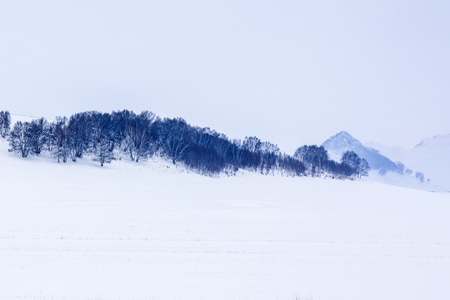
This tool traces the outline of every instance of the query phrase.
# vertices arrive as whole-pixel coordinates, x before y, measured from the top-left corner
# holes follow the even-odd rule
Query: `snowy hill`
[[[417,171],[423,172],[432,185],[436,186],[436,191],[450,191],[450,134],[438,135],[431,138],[425,139],[422,141],[412,149],[398,148],[390,148],[380,145],[372,144],[373,146],[379,148],[380,152],[396,160],[400,160],[405,163],[407,167]]]
[[[339,161],[345,151],[352,151],[356,153],[361,157],[367,160],[372,170],[369,175],[370,179],[387,184],[411,188],[420,189],[431,191],[447,191],[433,181],[429,181],[428,172],[424,169],[431,170],[428,168],[423,168],[423,166],[429,163],[431,164],[430,155],[426,155],[427,151],[422,151],[422,153],[416,153],[416,157],[422,159],[422,164],[415,163],[409,164],[410,160],[406,159],[404,154],[393,155],[388,150],[382,153],[377,149],[379,145],[366,146],[346,132],[342,131],[326,140],[322,145],[328,152],[331,158]],[[383,146],[379,148],[385,149]]]
[[[395,173],[398,169],[397,164],[395,163],[385,156],[381,155],[378,151],[372,148],[366,147],[359,141],[353,137],[349,133],[342,131],[337,134],[331,137],[325,141],[322,145],[328,152],[331,158],[339,162],[343,154],[347,151],[352,151],[356,153],[361,157],[367,160],[372,170],[377,170],[381,173],[385,173],[389,171],[394,171]]]
[[[282,173],[297,176],[311,175],[313,168],[306,165],[313,162],[299,156],[296,160],[286,156],[281,156],[278,147],[268,142],[262,142],[256,137],[247,137],[242,141],[229,139],[223,134],[189,125],[182,119],[159,119],[147,111],[138,115],[128,111],[122,111],[109,114],[94,112],[79,113],[71,117],[69,123],[52,120],[50,124],[44,121],[39,123],[36,117],[15,115],[11,115],[12,124],[18,121],[35,122],[14,128],[13,151],[22,156],[37,155],[51,157],[59,161],[76,160],[84,156],[97,161],[102,165],[124,158],[138,161],[141,158],[154,158],[153,154],[189,168],[203,174],[216,175],[223,173],[230,174],[239,170],[252,170],[264,173]],[[421,143],[414,153],[411,166],[399,162],[395,163],[373,147],[366,146],[346,132],[341,132],[327,139],[322,145],[328,152],[330,158],[338,162],[346,151],[354,151],[368,162],[371,169],[370,178],[380,182],[406,187],[422,189],[430,191],[449,191],[444,182],[447,177],[443,169],[438,174],[432,170],[433,178],[432,182],[428,173],[423,174],[423,170],[430,170],[430,166],[424,168],[417,158],[427,161],[436,157],[437,148],[447,150],[442,144],[449,145],[445,138],[441,137],[443,141],[439,143],[437,138]],[[356,173],[355,169],[348,173],[334,167],[332,175],[342,178],[349,178]],[[401,157],[407,155],[403,153],[396,156]],[[439,161],[433,164],[438,167]],[[429,148],[436,149],[429,152]]]
[[[3,176],[0,185],[0,299],[132,299],[136,300],[159,299],[250,299],[259,300],[288,299],[315,300],[444,299],[449,298],[448,271],[450,267],[450,194],[426,192],[396,187],[365,180],[345,181],[319,178],[268,176],[251,173],[213,178],[180,171],[163,161],[151,160],[137,164],[124,160],[102,167],[88,159],[81,159],[76,163],[58,164],[55,160],[42,157],[22,158],[6,151],[6,142],[0,139],[0,164]]]

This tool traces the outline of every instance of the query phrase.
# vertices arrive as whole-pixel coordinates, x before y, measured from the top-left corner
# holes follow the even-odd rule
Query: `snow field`
[[[268,176],[246,173],[233,177],[210,178],[180,170],[155,158],[142,165],[119,161],[102,168],[86,159],[76,163],[60,164],[40,158],[22,159],[6,152],[4,143],[0,148],[0,166],[2,175],[0,186],[0,299],[303,299],[445,299],[450,297],[450,195],[398,188],[373,182]]]

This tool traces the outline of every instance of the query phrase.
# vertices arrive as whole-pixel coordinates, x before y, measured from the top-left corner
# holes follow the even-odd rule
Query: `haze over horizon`
[[[279,2],[231,1],[224,3],[169,1],[98,1],[94,3],[81,1],[1,1],[0,6],[0,109],[16,114],[51,117],[91,110],[105,111],[128,109],[137,112],[148,109],[161,117],[182,117],[193,125],[211,128],[232,138],[241,138],[254,135],[277,144],[287,154],[304,144],[319,144],[341,130],[347,131],[362,142],[378,142],[388,146],[412,147],[425,138],[450,132],[448,114],[450,107],[450,3],[445,1],[430,1],[326,2],[283,1]]]

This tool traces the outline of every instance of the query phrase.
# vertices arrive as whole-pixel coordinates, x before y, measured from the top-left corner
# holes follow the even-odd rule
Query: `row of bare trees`
[[[161,119],[151,112],[145,110],[139,114],[126,110],[109,113],[102,113],[94,111],[74,114],[70,118],[59,117],[52,123],[42,118],[27,122],[17,122],[10,130],[10,115],[6,112],[0,112],[0,133],[9,140],[10,150],[19,154],[25,158],[30,155],[39,155],[44,151],[51,153],[59,162],[76,161],[84,156],[90,156],[102,166],[121,156],[127,156],[131,161],[138,162],[156,154],[169,160],[174,164],[180,163],[206,174],[212,174],[225,171],[234,172],[240,169],[245,169],[267,174],[276,170],[295,176],[307,175],[318,176],[325,174],[341,177],[362,176],[367,175],[368,163],[352,152],[344,155],[342,162],[336,162],[329,159],[326,151],[323,147],[311,146],[300,147],[293,156],[282,154],[277,146],[269,142],[264,142],[256,137],[247,137],[243,140],[231,140],[226,136],[211,129],[192,126],[181,118]]]

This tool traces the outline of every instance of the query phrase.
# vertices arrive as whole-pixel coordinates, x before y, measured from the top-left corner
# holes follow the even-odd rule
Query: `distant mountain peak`
[[[346,131],[340,131],[340,132],[333,136],[333,137],[340,138],[344,138],[355,139]]]
[[[428,138],[423,140],[418,144],[414,147],[417,148],[429,146],[436,146],[438,145],[442,147],[442,146],[446,146],[448,148],[450,145],[450,134],[444,134],[440,135],[436,135],[431,138]]]
[[[326,140],[322,145],[331,154],[329,155],[339,156],[339,158],[347,151],[354,151],[362,147],[364,147],[359,140],[356,139],[347,132],[345,131],[340,131],[340,132]]]
[[[367,160],[369,164],[372,169],[378,170],[382,173],[389,171],[397,171],[397,164],[392,161],[388,158],[382,155],[376,150],[372,148],[366,147],[358,140],[345,131],[342,131],[326,140],[322,145],[327,151],[330,157],[331,158],[337,161],[340,161],[343,154],[348,151],[353,151],[361,157]]]
[[[346,131],[341,131],[335,135],[329,138],[332,140],[336,140],[338,141],[350,143],[359,142],[359,141],[352,136]]]

